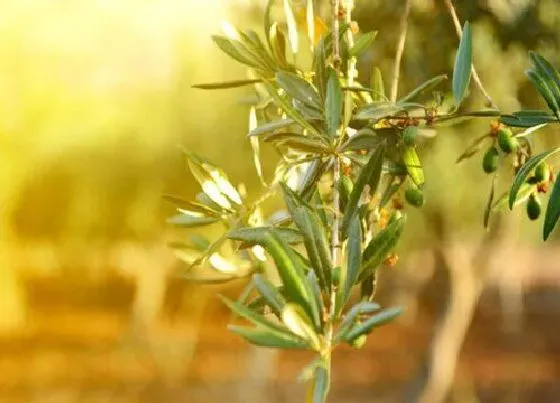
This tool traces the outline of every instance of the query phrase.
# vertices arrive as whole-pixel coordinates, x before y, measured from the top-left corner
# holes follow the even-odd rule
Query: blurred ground
[[[168,230],[164,220],[173,210],[160,199],[166,191],[191,197],[197,189],[181,158],[180,145],[218,162],[236,183],[244,182],[252,195],[261,191],[252,164],[251,148],[245,138],[251,90],[208,92],[191,89],[193,83],[246,78],[246,71],[222,55],[210,41],[223,19],[259,30],[263,1],[242,0],[87,1],[3,0],[0,13],[0,402],[208,402],[299,401],[303,388],[294,379],[308,355],[257,353],[224,330],[229,317],[215,296],[219,292],[236,295],[243,284],[214,287],[195,287],[172,276],[181,265],[164,245],[167,240],[183,235]],[[387,303],[404,303],[410,314],[400,322],[376,333],[364,351],[341,350],[337,358],[332,402],[406,401],[413,393],[449,295],[449,272],[436,258],[432,213],[437,210],[447,229],[446,240],[464,246],[482,240],[481,218],[491,181],[481,173],[479,157],[456,166],[454,160],[471,139],[487,130],[489,122],[468,122],[443,131],[420,147],[427,178],[427,211],[413,213],[403,246],[417,251],[388,274],[380,298]],[[557,323],[560,312],[558,236],[546,245],[538,244],[540,224],[526,224],[516,213],[508,215],[513,222],[489,270],[490,286],[483,292],[460,358],[451,400],[458,402],[557,402],[560,395],[560,348]],[[560,67],[560,9],[556,0],[464,0],[455,2],[460,18],[474,23],[475,62],[486,87],[502,110],[511,111],[524,107],[542,107],[522,72],[528,67],[527,49],[539,50]],[[451,72],[457,39],[441,1],[414,0],[402,72],[402,94],[434,75]],[[374,64],[389,78],[396,39],[401,1],[357,0],[356,17],[363,31],[380,30],[373,49],[360,61],[364,84]],[[535,148],[558,143],[557,128],[550,128],[534,139]],[[276,154],[264,149],[265,174],[271,176]],[[475,93],[471,107],[479,107],[484,101]]]

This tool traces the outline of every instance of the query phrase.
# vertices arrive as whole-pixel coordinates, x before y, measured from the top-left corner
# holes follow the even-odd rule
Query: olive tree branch
[[[408,26],[408,19],[410,12],[411,4],[410,0],[406,0],[405,6],[405,10],[401,16],[400,25],[400,31],[399,38],[396,51],[394,64],[393,69],[393,76],[391,88],[390,98],[391,102],[396,102],[397,98],[399,78],[400,76],[400,67],[405,45]]]

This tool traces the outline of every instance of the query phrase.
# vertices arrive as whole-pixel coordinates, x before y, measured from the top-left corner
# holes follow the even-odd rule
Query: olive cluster
[[[508,127],[504,127],[493,125],[490,136],[496,138],[493,144],[485,153],[482,160],[482,166],[485,173],[489,174],[493,173],[498,169],[500,158],[500,150],[504,155],[509,155],[515,153],[517,157],[517,170],[521,167],[526,156],[520,148],[520,144],[519,140]],[[532,175],[527,178],[526,183],[532,186],[531,191],[527,199],[526,208],[526,214],[530,220],[534,220],[538,219],[541,213],[541,203],[537,193],[546,193],[548,190],[548,184],[554,179],[553,174],[548,164],[543,162],[535,167]]]

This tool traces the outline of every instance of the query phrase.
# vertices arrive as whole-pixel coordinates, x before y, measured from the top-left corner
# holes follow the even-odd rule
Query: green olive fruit
[[[527,215],[530,220],[535,220],[539,218],[541,211],[541,207],[539,199],[537,197],[534,193],[530,193],[532,194],[530,195],[527,203],[526,208]]]
[[[544,181],[548,181],[550,173],[548,165],[545,163],[540,163],[535,169],[534,177],[538,184],[539,183]]]
[[[403,132],[403,141],[405,145],[410,147],[415,145],[415,140],[418,134],[418,128],[415,126],[407,126]]]
[[[493,146],[488,149],[488,151],[484,154],[483,159],[483,168],[484,172],[489,174],[494,172],[498,169],[499,155],[497,148]]]
[[[341,274],[340,267],[335,267],[332,271],[332,281],[333,285],[337,286],[340,285],[340,280]]]
[[[424,197],[423,190],[414,185],[412,185],[407,188],[405,192],[405,200],[411,205],[415,207],[420,207],[424,205]]]
[[[500,148],[503,152],[508,154],[513,152],[517,149],[518,145],[518,140],[513,137],[512,131],[506,128],[501,128],[498,133],[498,144]]]
[[[360,349],[364,347],[367,341],[367,335],[363,334],[351,341],[351,345],[353,348]]]

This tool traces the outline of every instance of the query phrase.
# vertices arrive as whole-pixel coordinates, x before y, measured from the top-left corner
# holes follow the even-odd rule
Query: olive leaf
[[[543,239],[546,241],[550,235],[557,223],[560,217],[560,175],[557,175],[547,206],[543,230]]]
[[[320,219],[315,211],[314,211],[294,192],[286,185],[282,184],[285,202],[294,222],[303,236],[303,241],[313,270],[323,288],[330,286],[332,267],[329,245],[325,230]]]
[[[281,294],[276,287],[275,287],[262,275],[257,273],[253,275],[253,283],[256,289],[262,297],[264,301],[273,311],[279,318],[283,308],[286,302],[284,298]]]
[[[308,343],[300,338],[290,333],[278,332],[267,329],[244,327],[246,326],[229,325],[228,328],[231,332],[241,336],[250,343],[258,346],[283,349],[308,349],[309,347]]]
[[[472,56],[472,46],[471,29],[468,20],[464,25],[458,50],[455,59],[452,83],[452,89],[457,109],[465,97],[469,86],[471,76]]]
[[[344,212],[341,228],[343,234],[346,234],[350,221],[357,212],[362,193],[366,185],[370,185],[370,193],[375,194],[380,180],[385,152],[385,147],[380,145],[374,153],[372,153],[366,165],[362,169],[354,185]]]
[[[227,233],[227,237],[231,239],[242,241],[250,245],[254,245],[256,244],[263,245],[266,243],[268,233],[273,233],[285,242],[289,244],[296,244],[302,242],[302,237],[299,231],[291,228],[283,227],[262,226],[264,227],[246,227],[233,229]]]
[[[512,209],[516,200],[519,191],[521,187],[525,182],[531,171],[540,163],[552,155],[560,151],[560,147],[558,147],[553,149],[549,150],[528,159],[518,172],[514,179],[512,186],[510,190],[508,202],[510,210]]]
[[[194,212],[186,212],[186,211],[167,219],[167,223],[181,227],[188,228],[203,226],[218,222],[221,219],[214,217],[209,217],[198,214]]]
[[[308,105],[320,110],[322,109],[321,100],[317,92],[309,82],[294,74],[285,71],[276,72],[276,82],[280,88],[281,88],[290,96]]]
[[[389,308],[377,314],[370,317],[361,323],[357,323],[349,329],[347,333],[344,335],[343,340],[349,343],[351,343],[361,335],[368,334],[375,328],[388,323],[392,321],[397,317],[402,314],[403,310],[402,308]]]
[[[371,31],[357,37],[355,41],[354,45],[349,51],[350,56],[355,57],[360,56],[372,44],[376,37],[378,32],[376,31]]]
[[[326,91],[325,112],[325,117],[327,133],[332,137],[336,136],[340,123],[342,108],[342,92],[340,86],[338,75],[334,69],[330,68],[328,72],[328,78]]]
[[[373,273],[381,263],[385,260],[387,256],[396,246],[404,229],[404,225],[406,221],[406,217],[404,215],[393,220],[370,241],[363,253],[362,262],[362,268],[360,273],[359,280],[362,280]]]
[[[536,72],[541,79],[543,84],[549,89],[551,95],[554,99],[553,105],[555,105],[556,109],[551,108],[559,120],[560,118],[560,75],[545,58],[536,52],[530,51],[529,55],[535,67]],[[539,90],[544,97],[549,96],[544,94]],[[549,99],[547,102],[550,106]]]
[[[347,250],[347,265],[346,270],[341,271],[339,290],[337,294],[337,309],[336,315],[338,315],[346,302],[347,302],[351,289],[358,279],[362,264],[362,232],[360,220],[356,213],[350,221],[349,228]]]
[[[560,108],[558,99],[552,87],[553,83],[545,76],[541,75],[534,70],[530,69],[524,71],[526,75],[537,90],[543,98],[551,110],[557,117],[560,116]]]
[[[315,351],[321,351],[322,343],[318,335],[315,331],[310,319],[306,314],[304,310],[297,305],[292,303],[288,303],[284,307],[281,314],[282,321],[287,328],[293,333],[306,340]]]
[[[512,127],[517,127],[528,128],[544,124],[551,123],[556,121],[556,117],[552,115],[547,111],[537,110],[526,110],[522,111],[518,111],[514,112],[510,115],[500,115],[500,123]]]
[[[414,101],[419,96],[423,93],[427,91],[433,90],[435,88],[441,83],[447,79],[447,75],[443,74],[432,78],[428,80],[421,84],[402,98],[398,100],[398,103],[405,103]]]
[[[237,88],[254,84],[258,83],[263,81],[260,79],[243,79],[239,80],[235,80],[222,82],[210,83],[205,83],[195,84],[191,87],[198,89],[210,90],[221,89],[226,89]]]
[[[378,67],[375,67],[373,71],[372,80],[372,89],[371,94],[373,103],[374,102],[387,101],[387,96],[386,98],[384,84],[381,71]]]

